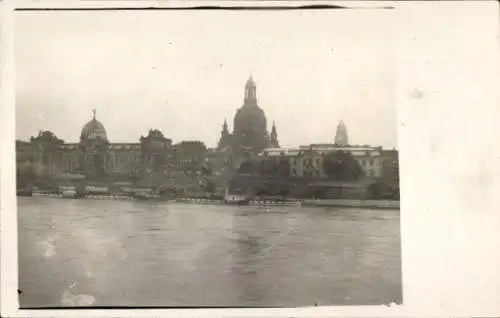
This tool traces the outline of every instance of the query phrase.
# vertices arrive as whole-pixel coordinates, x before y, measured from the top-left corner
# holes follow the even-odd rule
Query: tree
[[[290,172],[290,164],[288,158],[282,158],[269,157],[263,158],[260,162],[259,173],[261,176],[266,177],[285,178],[289,176]]]
[[[383,162],[382,180],[387,186],[389,190],[388,191],[394,199],[399,199],[399,163],[398,156],[396,151],[388,151],[387,156]]]
[[[255,161],[251,160],[246,160],[242,162],[238,169],[238,173],[249,174],[254,174],[257,172],[256,165]]]
[[[28,163],[24,163],[24,164],[17,165],[16,170],[17,185],[20,186],[24,186],[27,184],[35,182],[35,181],[38,176],[32,164]]]
[[[26,162],[17,166],[16,168],[17,186],[21,187],[29,185],[35,185],[41,188],[53,188],[57,186],[57,182],[48,172],[45,166],[41,165],[43,164]]]
[[[212,180],[206,180],[205,184],[204,185],[204,191],[208,193],[214,193],[216,190],[216,183]]]
[[[280,158],[278,165],[278,173],[280,177],[286,177],[290,176],[290,162],[287,157],[284,159]]]
[[[376,181],[370,185],[368,189],[370,197],[373,199],[380,199],[387,191],[387,186],[384,182],[380,181]]]
[[[177,159],[191,159],[195,158],[198,160],[204,159],[208,150],[205,144],[201,141],[183,141],[173,146],[174,151]]]
[[[213,173],[213,169],[210,163],[204,163],[201,168],[201,172],[203,176],[211,176]]]
[[[336,151],[326,155],[323,162],[323,168],[326,174],[331,178],[335,180],[342,181],[355,181],[359,179],[363,174],[363,170],[359,164],[349,152],[341,151]]]
[[[272,158],[265,158],[260,161],[260,167],[259,172],[260,176],[265,177],[272,177],[276,175],[277,169],[277,163],[276,161],[271,159]]]
[[[130,176],[133,184],[136,185],[138,184],[141,179],[141,176],[139,172],[135,171],[136,170],[132,171]]]

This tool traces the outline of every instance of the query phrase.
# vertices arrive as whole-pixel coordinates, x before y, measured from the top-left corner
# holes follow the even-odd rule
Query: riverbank
[[[70,196],[65,196],[64,194],[60,193],[48,193],[38,192],[34,192],[29,196],[38,197],[48,197],[66,199],[80,199],[103,200],[138,200],[138,199],[132,196],[128,195],[122,195],[118,194],[114,195],[104,195],[91,194],[83,196],[74,196],[76,195]],[[26,196],[24,195],[19,195],[22,196]]]
[[[400,209],[400,201],[386,200],[364,200],[342,199],[322,199],[320,200],[302,200],[303,206],[318,207],[332,207],[355,208],[360,208],[383,209]]]
[[[342,199],[324,199],[306,200],[290,200],[284,201],[262,200],[250,200],[238,205],[263,206],[293,206],[298,207],[302,206],[307,207],[329,207],[352,208],[388,209],[400,209],[400,202],[391,200],[364,200]],[[179,203],[206,205],[234,205],[235,203],[222,200],[218,200],[199,198],[191,198],[187,197],[172,199],[163,199],[159,197],[144,198],[140,198],[133,196],[124,194],[104,195],[89,194],[82,197],[76,197],[73,199],[107,200],[129,200],[152,201],[162,201],[169,202],[173,201]],[[62,194],[33,192],[33,196],[42,196],[58,198],[69,198]]]

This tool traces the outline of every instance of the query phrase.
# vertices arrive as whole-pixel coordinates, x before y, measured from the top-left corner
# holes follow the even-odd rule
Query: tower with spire
[[[341,120],[338,125],[336,131],[335,139],[334,143],[337,145],[341,146],[345,146],[349,145],[347,129],[343,121]]]
[[[225,119],[222,127],[221,134],[218,144],[218,149],[222,149],[229,148],[231,145],[231,139],[232,135],[230,133],[228,128],[227,119]]]
[[[275,122],[273,121],[270,137],[270,146],[274,148],[278,148],[280,147],[279,144],[277,132]]]

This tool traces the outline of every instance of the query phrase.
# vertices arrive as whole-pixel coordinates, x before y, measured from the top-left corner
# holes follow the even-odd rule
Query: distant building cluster
[[[258,155],[266,157],[279,157],[283,159],[289,160],[290,166],[290,176],[297,177],[314,177],[323,178],[328,176],[324,170],[324,159],[327,154],[337,151],[342,151],[350,153],[358,163],[367,177],[372,177],[374,178],[381,177],[383,172],[382,165],[384,158],[384,152],[381,147],[358,146],[354,146],[330,144],[312,144],[290,148],[277,148],[265,149]]]
[[[31,137],[30,142],[17,141],[18,162],[23,159],[43,165],[50,174],[79,173],[86,175],[95,176],[106,174],[120,174],[129,175],[143,171],[158,171],[163,170],[168,150],[172,148],[172,141],[164,136],[159,130],[151,129],[146,136],[141,136],[139,142],[133,143],[109,143],[106,132],[102,123],[96,119],[94,110],[94,117],[82,127],[79,143],[66,143],[50,131],[40,131],[36,137]]]
[[[243,106],[238,110],[234,118],[234,125],[233,134],[229,132],[226,120],[223,125],[217,150],[222,151],[227,151],[232,155],[232,159],[241,162],[242,152],[251,152],[261,157],[275,157],[277,161],[286,160],[290,163],[290,177],[312,177],[323,178],[327,176],[323,168],[323,162],[327,154],[338,151],[342,151],[350,153],[358,163],[367,177],[372,178],[379,178],[383,176],[387,163],[396,164],[389,154],[393,150],[384,150],[380,147],[350,145],[346,126],[343,121],[339,121],[333,143],[304,145],[295,147],[280,147],[276,126],[274,121],[269,135],[268,133],[265,112],[257,105],[256,86],[251,76],[245,85],[245,97]]]
[[[213,149],[207,149],[201,142],[191,141],[174,144],[157,129],[150,129],[146,136],[141,136],[138,142],[128,143],[110,143],[104,125],[96,119],[95,109],[92,119],[83,126],[79,141],[75,143],[66,143],[50,131],[40,131],[38,135],[27,141],[16,141],[17,162],[29,162],[41,164],[51,174],[77,173],[93,177],[108,175],[136,176],[151,174],[171,175],[171,173],[193,163],[193,160],[208,162],[214,169],[214,174],[219,175],[229,168],[237,169],[240,164],[250,158],[274,158],[278,161],[288,160],[290,177],[322,178],[326,176],[323,163],[325,156],[333,152],[340,151],[349,152],[360,166],[367,177],[380,178],[397,165],[397,152],[393,150],[384,150],[380,147],[360,146],[350,145],[346,126],[342,121],[338,124],[333,144],[315,144],[292,147],[280,147],[276,126],[274,122],[269,133],[265,112],[257,103],[256,85],[251,76],[245,86],[243,106],[237,110],[234,117],[232,134],[229,130],[227,120],[224,121],[217,147]],[[206,154],[201,154],[204,146]]]

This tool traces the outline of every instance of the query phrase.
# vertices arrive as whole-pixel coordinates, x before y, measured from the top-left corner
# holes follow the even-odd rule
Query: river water
[[[368,305],[400,303],[402,298],[399,210],[384,210],[278,207],[203,206],[199,205],[126,201],[70,200],[42,197],[18,198],[19,238],[19,282],[21,307],[74,306],[281,306],[288,307],[321,305]]]

